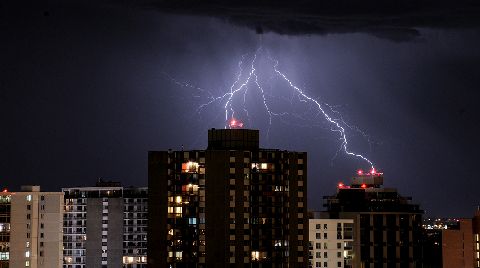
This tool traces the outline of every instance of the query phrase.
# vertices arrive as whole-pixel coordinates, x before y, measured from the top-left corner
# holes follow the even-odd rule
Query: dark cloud
[[[480,3],[471,1],[378,1],[374,0],[364,1],[264,1],[188,1],[153,1],[143,2],[143,6],[160,10],[166,12],[211,16],[221,18],[236,25],[247,27],[259,33],[271,32],[286,35],[323,35],[341,33],[367,33],[377,37],[397,42],[416,40],[420,35],[417,28],[422,27],[444,28],[473,27],[480,25]]]

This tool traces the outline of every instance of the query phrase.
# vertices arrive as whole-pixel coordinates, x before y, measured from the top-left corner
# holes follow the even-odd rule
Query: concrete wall
[[[107,246],[108,248],[107,253],[108,267],[122,267],[123,259],[123,230],[124,198],[109,198],[108,203],[108,241]]]
[[[102,268],[101,262],[102,258],[102,198],[87,198],[86,228],[86,233],[87,239],[85,242],[86,256],[88,256],[86,259],[86,267],[93,268]]]

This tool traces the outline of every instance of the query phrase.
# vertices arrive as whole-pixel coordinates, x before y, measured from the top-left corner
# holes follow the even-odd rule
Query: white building
[[[310,245],[309,256],[309,267],[348,268],[352,268],[353,246],[353,219],[309,219],[309,241]]]
[[[93,187],[83,187],[63,188],[65,200],[63,268],[101,268],[106,267],[145,268],[147,260],[147,229],[147,218],[148,206],[147,199],[148,187],[123,187],[117,182],[106,182],[100,181]]]
[[[63,193],[59,192],[40,192],[40,186],[22,186],[22,192],[9,192],[5,190],[0,193],[0,267],[21,268],[19,267],[44,268],[58,268],[62,267],[63,213]]]

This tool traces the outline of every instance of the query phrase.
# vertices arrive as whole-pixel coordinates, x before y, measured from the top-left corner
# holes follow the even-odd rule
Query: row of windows
[[[322,267],[322,262],[316,262],[315,265],[315,267]],[[335,267],[342,267],[342,262],[337,262],[337,266]],[[323,262],[323,267],[328,267],[328,262]]]

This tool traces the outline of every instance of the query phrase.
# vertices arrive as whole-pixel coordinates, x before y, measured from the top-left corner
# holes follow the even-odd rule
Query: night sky
[[[200,88],[217,95],[225,93],[235,79],[239,61],[245,53],[253,53],[260,46],[279,61],[279,68],[310,95],[335,107],[348,122],[369,133],[370,143],[355,131],[348,131],[350,149],[368,156],[385,175],[385,187],[394,187],[421,205],[429,216],[469,217],[480,203],[478,166],[480,146],[478,138],[480,69],[480,27],[463,22],[451,27],[427,24],[376,31],[355,27],[320,32],[316,29],[279,31],[283,24],[254,29],[258,22],[227,19],[221,16],[189,13],[163,12],[157,8],[147,8],[132,1],[109,2],[91,1],[42,1],[30,4],[7,1],[0,6],[0,185],[14,190],[23,184],[39,184],[46,190],[58,190],[62,187],[92,185],[100,178],[122,181],[124,185],[147,186],[147,151],[154,150],[204,149],[207,142],[207,129],[224,127],[222,104],[215,103],[198,113],[197,108],[209,98]],[[347,182],[358,168],[368,168],[365,162],[342,154],[331,160],[341,142],[325,122],[274,118],[268,138],[265,110],[258,102],[258,94],[251,93],[248,100],[253,121],[247,126],[261,130],[261,147],[305,151],[309,153],[309,209],[322,209],[322,196],[333,194],[338,181]],[[285,84],[271,79],[267,64],[259,64],[259,72],[264,73],[264,84],[272,95],[286,90]],[[287,106],[280,101],[272,106],[278,113]],[[182,86],[172,81],[170,77],[193,86]],[[297,103],[293,109],[308,111]]]

